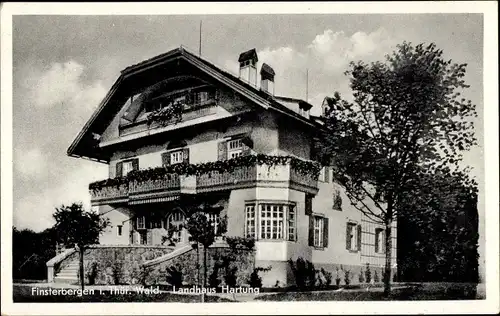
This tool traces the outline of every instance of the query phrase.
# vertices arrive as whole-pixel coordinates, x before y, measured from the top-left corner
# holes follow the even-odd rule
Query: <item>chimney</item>
[[[263,63],[260,73],[261,77],[261,90],[262,90],[272,95],[274,95],[274,79],[275,73],[272,67],[265,63]]]
[[[248,51],[241,53],[238,60],[240,66],[239,71],[239,79],[240,79],[254,86],[254,88],[257,84],[257,71],[256,66],[258,59],[257,54],[255,48]]]

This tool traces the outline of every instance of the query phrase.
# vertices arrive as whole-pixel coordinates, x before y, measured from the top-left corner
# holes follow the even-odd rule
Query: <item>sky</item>
[[[477,105],[476,134],[480,144],[464,156],[464,164],[473,167],[472,175],[481,181],[484,167],[482,162],[483,124],[483,18],[481,14],[378,14],[257,15],[123,16],[13,16],[13,100],[14,226],[39,231],[53,225],[52,214],[56,207],[80,200],[90,209],[89,182],[107,178],[107,165],[66,156],[66,150],[125,67],[183,45],[198,52],[200,19],[202,23],[202,56],[236,75],[238,70],[237,58],[240,53],[256,47],[260,64],[265,61],[275,69],[275,93],[279,95],[306,98],[306,68],[309,74],[308,99],[314,105],[313,112],[317,115],[322,99],[338,90],[343,95],[349,95],[348,80],[344,73],[350,61],[380,61],[400,43],[407,41],[417,44],[434,42],[444,53],[445,59],[468,64],[465,81],[472,86],[462,94]]]

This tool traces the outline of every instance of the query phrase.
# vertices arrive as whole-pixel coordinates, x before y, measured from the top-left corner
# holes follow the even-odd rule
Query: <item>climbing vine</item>
[[[317,180],[320,170],[320,166],[317,162],[306,161],[290,156],[272,156],[261,154],[254,155],[242,156],[226,160],[209,162],[196,164],[182,163],[160,167],[141,170],[134,170],[128,173],[126,177],[105,180],[94,182],[89,185],[89,190],[99,190],[107,186],[120,185],[135,181],[140,182],[150,180],[157,180],[162,179],[173,180],[180,175],[200,175],[215,172],[221,173],[228,172],[232,172],[236,169],[242,167],[248,167],[265,164],[269,166],[284,165],[290,164],[291,167],[302,175],[310,175]]]
[[[148,115],[147,120],[148,126],[154,123],[158,123],[162,126],[168,125],[172,123],[179,123],[182,119],[182,114],[184,110],[184,103],[179,101],[169,101],[167,105],[163,106],[158,109],[153,111]]]

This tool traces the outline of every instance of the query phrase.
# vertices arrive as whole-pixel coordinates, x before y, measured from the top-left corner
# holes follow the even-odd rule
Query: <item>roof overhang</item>
[[[170,66],[174,67],[186,62],[217,81],[241,95],[241,96],[265,109],[269,108],[296,119],[308,125],[314,125],[312,122],[295,113],[279,103],[271,96],[247,84],[204,59],[180,47],[158,56],[128,67],[123,70],[106,95],[67,150],[69,156],[88,159],[105,163],[109,162],[109,155],[99,145],[99,140],[94,136],[102,134],[120,110],[129,96],[138,92],[159,80],[164,73],[157,70]]]

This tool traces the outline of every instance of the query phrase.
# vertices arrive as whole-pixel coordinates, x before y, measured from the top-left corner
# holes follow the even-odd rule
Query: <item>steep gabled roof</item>
[[[134,86],[133,80],[144,72],[151,69],[176,60],[183,59],[211,77],[225,85],[229,88],[241,94],[249,100],[266,109],[270,108],[285,114],[309,125],[313,125],[312,121],[302,116],[278,102],[278,99],[259,89],[241,80],[235,76],[223,70],[212,63],[189,51],[185,48],[181,46],[168,52],[130,66],[121,71],[120,75],[90,118],[76,137],[68,149],[66,154],[76,157],[83,157],[102,162],[107,162],[107,158],[100,150],[95,139],[96,134],[101,135],[114,117],[119,112],[125,101],[130,95]],[[92,157],[89,157],[88,150],[88,146],[93,146]]]

